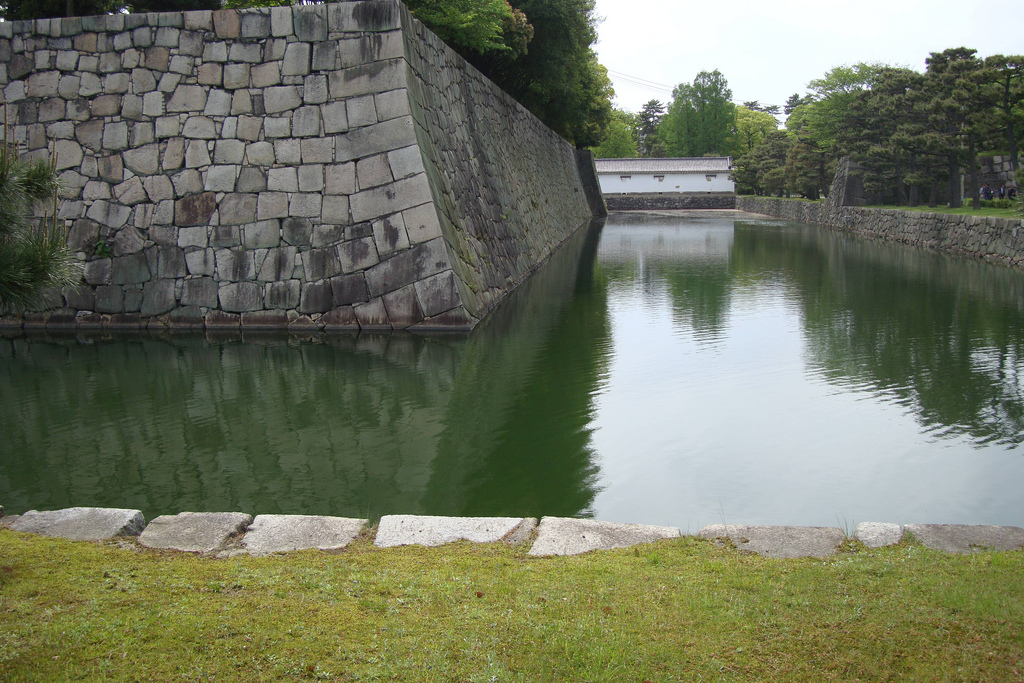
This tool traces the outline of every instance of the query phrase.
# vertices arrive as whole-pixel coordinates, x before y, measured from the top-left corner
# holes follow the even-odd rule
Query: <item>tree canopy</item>
[[[974,49],[959,47],[929,54],[924,73],[905,68],[865,63],[835,68],[809,83],[806,95],[793,94],[785,103],[788,136],[783,191],[814,198],[827,191],[835,164],[841,156],[849,156],[862,165],[865,190],[880,200],[912,205],[925,201],[933,205],[941,201],[957,207],[961,201],[962,178],[969,198],[979,204],[978,156],[982,152],[1009,156],[1012,167],[1018,167],[1019,146],[1024,126],[1024,57],[997,55],[981,60]],[[777,164],[781,138],[767,139],[749,151],[740,150],[736,178],[743,191],[778,191],[763,179]],[[772,150],[759,149],[771,142]]]
[[[639,156],[637,137],[637,117],[626,111],[615,109],[599,145],[591,148],[596,158],[634,158]]]
[[[724,76],[717,69],[711,72],[701,71],[691,84],[682,83],[673,90],[673,98],[659,128],[659,133],[669,156],[686,157],[713,156],[723,156],[728,154],[735,114],[735,106],[732,102],[732,93]]]

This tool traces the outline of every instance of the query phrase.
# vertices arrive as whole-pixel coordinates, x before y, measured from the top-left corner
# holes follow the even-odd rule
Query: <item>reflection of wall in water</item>
[[[86,505],[135,507],[151,515],[188,509],[362,515],[390,512],[458,512],[491,504],[504,512],[573,514],[588,507],[593,497],[591,455],[584,438],[568,453],[563,442],[542,444],[544,468],[508,461],[503,467],[518,473],[515,495],[497,499],[487,478],[501,473],[511,433],[519,429],[542,367],[549,363],[547,342],[557,330],[574,287],[580,255],[597,234],[583,231],[537,275],[534,295],[514,297],[474,336],[424,339],[412,335],[324,337],[317,344],[278,337],[254,342],[252,338],[122,338],[81,343],[72,339],[17,339],[0,342],[0,424],[13,425],[0,460],[0,496],[10,510]],[[600,347],[607,328],[600,319],[580,333],[592,336],[580,350],[576,381],[559,388],[559,401],[587,404],[598,372],[591,349]]]
[[[733,239],[733,220],[720,218],[682,219],[678,216],[663,216],[614,214],[605,227],[598,255],[600,272],[609,279],[610,287],[631,289],[639,284],[649,296],[664,287],[670,300],[675,323],[682,329],[693,329],[704,339],[719,338],[726,323],[731,300],[729,262]]]

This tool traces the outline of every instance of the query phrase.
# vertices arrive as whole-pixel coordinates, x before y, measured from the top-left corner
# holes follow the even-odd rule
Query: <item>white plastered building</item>
[[[732,167],[732,157],[701,157],[697,158],[659,158],[595,159],[602,194],[734,193],[735,184],[729,177]]]

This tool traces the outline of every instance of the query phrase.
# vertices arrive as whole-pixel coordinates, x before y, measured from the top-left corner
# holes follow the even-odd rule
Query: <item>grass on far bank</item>
[[[263,558],[205,559],[197,556],[30,536],[0,529],[0,677],[4,680],[73,680],[610,681],[889,681],[1010,681],[1024,678],[1024,552],[1009,552],[954,556],[906,543],[888,549],[844,553],[830,559],[768,560],[690,537],[651,545],[565,558],[530,559],[519,546],[457,544],[431,549],[416,547],[375,550],[365,538],[341,554],[310,552]]]
[[[953,208],[943,205],[932,207],[925,205],[914,207],[894,205],[872,205],[864,208],[896,209],[907,211],[915,211],[941,213],[960,215],[989,216],[1016,219],[1022,219],[1021,215],[1016,208],[1002,208],[982,207],[978,209],[973,209],[969,202],[958,208]]]

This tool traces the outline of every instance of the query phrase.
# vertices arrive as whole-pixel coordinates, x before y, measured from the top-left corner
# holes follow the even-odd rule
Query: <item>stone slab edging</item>
[[[139,510],[76,507],[45,512],[33,511],[0,519],[0,526],[16,531],[77,540],[98,541],[137,536],[140,545],[151,548],[210,554],[215,557],[230,557],[245,553],[256,556],[309,549],[336,551],[348,545],[368,528],[370,520],[308,515],[252,515],[236,512],[188,512],[157,517],[147,526]],[[528,554],[533,557],[574,555],[597,550],[628,547],[683,536],[678,528],[559,517],[523,518],[392,515],[382,517],[373,544],[380,549],[412,544],[433,547],[462,540],[478,543],[502,542],[518,544],[532,542]],[[895,545],[908,533],[930,549],[965,554],[991,550],[1024,550],[1024,528],[1009,526],[932,524],[900,524],[869,522],[858,524],[852,538],[871,548]],[[816,527],[715,524],[698,530],[696,537],[729,542],[738,549],[771,558],[822,557],[833,555],[848,536],[838,527]]]

